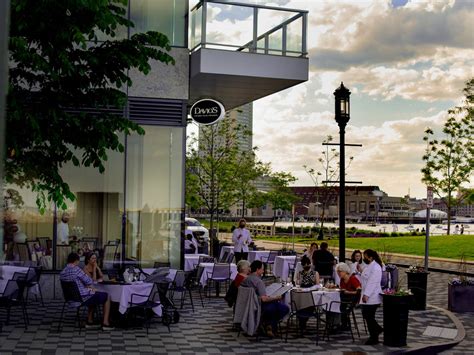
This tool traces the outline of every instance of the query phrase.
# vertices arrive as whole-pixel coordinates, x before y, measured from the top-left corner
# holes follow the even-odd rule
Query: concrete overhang
[[[223,103],[226,111],[275,93],[304,82],[308,80],[309,63],[308,58],[222,50],[201,48],[191,54],[190,63],[190,105],[201,98],[213,98]]]

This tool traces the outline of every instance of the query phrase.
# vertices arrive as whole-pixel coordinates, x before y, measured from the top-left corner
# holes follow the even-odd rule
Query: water
[[[379,224],[373,225],[365,223],[346,223],[346,230],[354,227],[358,229],[368,230],[381,233],[385,232],[388,233],[394,232],[401,233],[408,233],[415,230],[421,231],[427,226],[424,224]],[[447,225],[432,224],[430,228],[430,235],[446,235],[447,231]],[[299,234],[301,227],[313,227],[315,226],[314,222],[295,222],[295,234]],[[470,225],[464,224],[465,229],[464,234],[474,234],[474,225]],[[277,222],[275,226],[287,228],[292,226],[292,222]],[[324,226],[328,228],[338,228],[338,224],[331,222],[325,222]],[[251,224],[264,225],[273,225],[273,222],[255,222]],[[451,224],[451,234],[454,234],[455,224]]]

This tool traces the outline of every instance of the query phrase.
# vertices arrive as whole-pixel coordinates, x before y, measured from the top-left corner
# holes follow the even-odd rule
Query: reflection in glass
[[[146,126],[146,134],[142,136],[134,135],[127,138],[127,185],[126,212],[127,219],[126,236],[127,256],[141,260],[146,265],[152,266],[155,261],[170,262],[174,267],[179,267],[180,247],[180,237],[182,209],[183,138],[183,128],[177,128]]]
[[[187,10],[187,1],[183,0],[130,0],[130,20],[136,25],[131,30],[131,34],[152,31],[160,32],[166,35],[173,46],[184,46],[186,33],[185,22],[185,18]]]

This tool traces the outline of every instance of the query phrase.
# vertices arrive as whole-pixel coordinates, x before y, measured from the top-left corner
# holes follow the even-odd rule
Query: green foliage
[[[298,197],[293,193],[289,186],[290,182],[291,183],[297,180],[291,173],[281,172],[276,172],[271,175],[270,182],[271,189],[266,195],[266,200],[272,204],[272,207],[275,212],[279,209],[288,211],[292,209],[293,204],[298,201]]]
[[[55,202],[59,207],[65,209],[67,200],[74,201],[75,197],[60,174],[60,170],[68,161],[77,166],[91,166],[103,173],[108,150],[124,152],[121,135],[134,133],[144,134],[143,129],[125,117],[123,113],[126,102],[125,89],[133,83],[128,74],[131,69],[136,69],[145,75],[151,70],[149,59],[175,64],[173,58],[167,53],[171,48],[167,37],[156,32],[134,34],[130,39],[113,40],[119,28],[134,25],[125,18],[127,5],[127,0],[73,0],[56,1],[12,0],[9,51],[10,68],[9,73],[9,88],[7,100],[7,122],[5,176],[7,182],[31,189],[37,193],[37,204],[43,211],[47,200]],[[106,34],[111,40],[99,41],[99,33]]]
[[[450,234],[450,227],[451,207],[457,202],[453,197],[453,193],[457,190],[461,188],[462,184],[470,181],[474,167],[474,146],[471,139],[474,135],[474,117],[473,113],[474,95],[474,77],[467,82],[464,90],[465,98],[463,106],[456,107],[448,111],[449,115],[442,130],[443,138],[439,139],[435,138],[435,133],[431,128],[427,128],[423,139],[427,144],[426,152],[422,158],[425,162],[425,165],[421,171],[423,175],[422,180],[427,186],[432,186],[435,193],[441,197],[446,196],[446,202],[448,209],[448,234]]]

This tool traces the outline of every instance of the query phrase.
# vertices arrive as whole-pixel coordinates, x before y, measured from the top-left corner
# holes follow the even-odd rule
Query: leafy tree
[[[281,172],[276,172],[271,175],[270,181],[270,185],[271,189],[265,196],[267,201],[272,204],[273,211],[274,215],[274,223],[273,228],[275,228],[276,218],[276,211],[280,209],[281,210],[287,211],[291,210],[294,203],[298,201],[298,198],[293,192],[289,186],[293,182],[297,180],[291,173]]]
[[[207,126],[201,126],[199,133],[199,138],[193,137],[189,140],[186,162],[186,202],[194,209],[204,207],[210,216],[210,228],[213,229],[216,216],[220,209],[227,209],[232,201],[234,192],[233,181],[235,165],[237,160],[238,150],[236,143],[239,129],[233,120],[225,119],[215,124]],[[213,242],[211,238],[211,249]]]
[[[234,191],[234,201],[242,203],[242,212],[241,217],[245,218],[246,209],[254,206],[260,196],[254,183],[255,180],[260,177],[270,173],[270,168],[269,164],[265,164],[257,159],[254,147],[254,151],[242,153],[238,155],[236,163],[234,167],[233,183]]]
[[[307,166],[303,166],[305,170],[311,178],[316,188],[315,191],[317,199],[316,203],[320,205],[320,214],[319,219],[320,227],[318,237],[319,241],[323,239],[323,235],[322,231],[324,226],[325,214],[333,200],[337,198],[337,192],[335,188],[337,183],[330,181],[336,181],[339,177],[339,153],[335,147],[329,148],[329,145],[325,145],[326,149],[321,152],[321,155],[318,159],[319,169],[311,168]],[[333,137],[329,135],[322,143],[330,143],[333,141]],[[346,171],[349,168],[354,158],[351,156],[346,167]]]
[[[118,30],[127,26],[133,27],[133,23],[126,19],[127,0],[67,0],[59,1],[11,0],[11,25],[9,45],[9,87],[7,101],[7,129],[5,169],[5,181],[36,191],[38,195],[37,204],[43,212],[47,201],[52,201],[62,208],[66,208],[66,199],[72,200],[76,198],[60,174],[60,168],[70,161],[76,166],[92,166],[103,172],[108,150],[123,152],[124,148],[120,141],[120,134],[144,133],[143,129],[125,117],[123,113],[126,102],[126,88],[133,84],[128,72],[133,68],[146,75],[151,70],[149,59],[175,64],[173,58],[167,53],[171,48],[166,36],[157,32],[137,33],[128,39],[114,40]],[[99,41],[100,35],[111,40]]]
[[[466,84],[464,91],[465,98],[462,106],[455,107],[448,111],[449,115],[443,127],[443,137],[440,139],[435,138],[435,132],[430,128],[426,129],[423,139],[427,144],[426,151],[422,158],[426,165],[421,169],[422,175],[422,180],[427,186],[432,186],[435,193],[440,197],[446,196],[445,201],[448,212],[448,227],[447,234],[450,235],[451,213],[454,201],[453,192],[457,191],[463,184],[470,181],[474,167],[474,146],[471,139],[474,135],[474,118],[473,114],[474,94],[474,78],[471,78]]]

